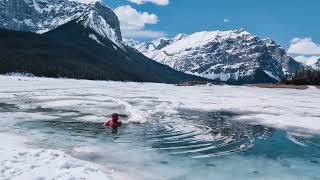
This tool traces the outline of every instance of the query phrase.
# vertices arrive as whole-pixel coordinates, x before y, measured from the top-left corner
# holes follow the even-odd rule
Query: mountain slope
[[[203,80],[203,79],[176,71],[169,67],[150,60],[142,54],[130,47],[125,46],[122,42],[121,32],[118,18],[112,10],[98,2],[89,4],[66,0],[2,0],[0,3],[0,27],[11,30],[6,30],[2,29],[0,32],[0,73],[19,72],[30,72],[37,76],[78,78],[100,80],[143,81],[152,82],[175,83],[183,82],[193,80]],[[17,32],[19,31],[32,31],[30,32]]]
[[[86,19],[85,17],[81,20],[73,20],[47,33],[41,35],[27,32],[20,32],[2,29],[0,32],[0,63],[0,73],[17,72],[30,72],[37,76],[79,78],[83,79],[106,80],[137,81],[172,83],[177,83],[192,80],[199,80],[199,78],[184,74],[174,70],[167,66],[152,61],[133,49],[124,46],[119,48],[115,43],[96,32],[92,29],[83,25]]]
[[[277,82],[284,78],[284,73],[292,73],[299,69],[301,65],[286,54],[285,50],[273,41],[269,39],[261,39],[243,30],[236,30],[232,31],[222,31],[200,32],[189,35],[180,34],[171,39],[164,38],[150,42],[139,44],[132,42],[126,42],[130,45],[134,47],[148,57],[160,63],[168,65],[173,68],[180,71],[215,80],[219,80],[231,83],[241,84],[242,83],[254,83]]]

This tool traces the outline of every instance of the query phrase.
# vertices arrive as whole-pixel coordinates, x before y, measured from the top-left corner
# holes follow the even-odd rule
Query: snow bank
[[[79,160],[72,157],[59,150],[41,149],[36,149],[28,148],[24,143],[29,142],[25,138],[16,136],[12,134],[5,134],[1,133],[0,138],[2,141],[0,148],[0,179],[24,180],[31,179],[54,179],[58,180],[75,179],[85,179],[104,180],[121,178],[125,177],[119,172],[115,172],[114,170],[108,169],[102,166],[84,161]]]

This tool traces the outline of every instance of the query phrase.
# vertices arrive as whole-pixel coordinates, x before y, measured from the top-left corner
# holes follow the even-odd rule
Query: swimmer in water
[[[106,121],[103,125],[105,127],[113,127],[111,128],[116,129],[122,126],[122,123],[119,119],[119,115],[117,113],[113,113],[112,115],[112,119]]]

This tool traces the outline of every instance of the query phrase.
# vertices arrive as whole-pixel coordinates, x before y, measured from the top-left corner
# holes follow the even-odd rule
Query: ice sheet
[[[123,157],[124,152],[136,154],[121,160],[129,160],[124,162],[137,162],[141,164],[150,159],[160,161],[169,157],[149,154],[143,151],[130,151],[124,147],[117,151],[117,147],[106,149],[97,148],[89,146],[74,148],[70,155],[61,150],[57,150],[38,148],[34,149],[25,145],[26,139],[12,135],[10,129],[14,123],[28,121],[50,121],[61,120],[94,122],[101,123],[109,117],[112,112],[118,112],[128,122],[146,123],[156,116],[164,123],[169,121],[175,130],[180,132],[201,131],[207,131],[206,127],[195,126],[179,117],[178,112],[182,109],[210,112],[223,111],[230,111],[237,115],[232,120],[239,121],[246,121],[251,123],[292,130],[288,137],[294,144],[302,145],[295,135],[295,129],[307,132],[320,132],[320,96],[319,89],[312,87],[305,90],[283,89],[266,89],[253,87],[235,86],[207,86],[185,87],[163,84],[147,83],[95,81],[30,77],[0,76],[0,109],[0,139],[5,139],[0,146],[0,172],[1,178],[33,178],[36,173],[38,178],[77,179],[82,177],[89,179],[128,179],[125,174],[102,166],[77,159],[71,155],[77,156],[83,154],[111,152],[116,154],[115,157]],[[306,168],[314,168],[310,172],[317,172],[318,166],[299,159],[281,160],[277,159],[273,160],[263,158],[259,159],[248,157],[234,157],[230,159],[216,159],[213,165],[207,165],[216,168],[212,173],[219,179],[229,179],[235,176],[244,177],[248,179],[272,179],[277,176],[282,179],[307,178],[316,177],[316,173],[304,178]],[[165,178],[182,177],[187,174],[192,177],[188,172],[196,170],[197,176],[208,173],[208,169],[197,168],[198,164],[192,165],[193,161],[178,161],[173,164],[149,164],[148,172],[139,172],[145,177],[152,178],[156,172],[167,172]],[[143,167],[135,167],[129,163],[124,168],[132,169],[129,174],[131,179],[140,179],[132,176],[135,170]],[[203,134],[195,137],[200,140],[209,139],[213,136]],[[171,167],[178,167],[180,170],[172,171]],[[291,167],[286,166],[287,162],[295,165]],[[10,113],[6,112],[6,108],[11,108]],[[255,169],[265,169],[263,173]],[[234,171],[231,177],[229,171]],[[227,168],[222,164],[228,164]]]
[[[182,108],[206,111],[231,111],[240,113],[236,120],[254,121],[255,123],[284,128],[299,128],[320,131],[320,111],[316,110],[320,108],[320,96],[319,89],[315,88],[310,88],[305,90],[283,89],[266,89],[254,87],[232,86],[213,86],[181,87],[172,85],[148,83],[131,83],[95,81],[64,79],[36,78],[23,77],[16,77],[0,76],[1,87],[0,94],[5,93],[8,98],[8,102],[14,102],[21,106],[28,106],[31,104],[9,100],[14,99],[9,92],[29,98],[33,100],[39,100],[44,99],[44,101],[34,103],[38,106],[45,108],[52,108],[71,107],[84,113],[90,113],[94,116],[99,116],[108,115],[102,111],[108,112],[108,108],[110,104],[115,103],[111,106],[121,106],[124,108],[123,113],[129,116],[129,121],[136,122],[145,122],[149,120],[149,116],[159,112],[170,115],[174,114],[177,110]],[[62,97],[75,97],[78,99],[66,99]],[[45,98],[53,100],[54,101],[46,101]]]

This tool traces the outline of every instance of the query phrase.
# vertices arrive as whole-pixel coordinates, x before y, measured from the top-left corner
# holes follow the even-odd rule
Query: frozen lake
[[[320,90],[313,87],[304,90],[282,89],[267,89],[237,86],[214,86],[180,87],[172,85],[147,83],[130,83],[40,78],[14,77],[0,76],[0,137],[2,142],[0,146],[0,179],[99,179],[213,179],[320,179],[319,169],[320,165]],[[117,131],[101,128],[102,123],[114,112],[118,112],[125,125]]]

